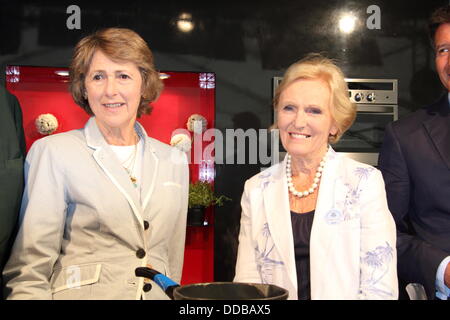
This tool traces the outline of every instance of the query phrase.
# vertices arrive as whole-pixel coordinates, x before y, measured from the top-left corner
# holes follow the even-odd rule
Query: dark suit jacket
[[[1,272],[7,260],[14,236],[16,224],[22,196],[24,180],[23,175],[23,166],[25,150],[25,145],[24,134],[22,124],[22,112],[16,97],[12,95],[0,86],[0,284],[1,282]]]
[[[387,126],[384,140],[379,159],[379,168],[382,172],[385,182],[389,207],[396,221],[398,236],[397,242],[398,264],[398,273],[399,279],[407,283],[421,283],[425,288],[429,299],[435,299],[435,284],[437,268],[444,258],[450,254],[450,108],[446,93],[442,98],[435,103]]]

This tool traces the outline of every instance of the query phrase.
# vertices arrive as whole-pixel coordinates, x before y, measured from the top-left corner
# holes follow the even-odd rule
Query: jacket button
[[[147,230],[149,227],[149,222],[145,220],[144,223],[144,230]]]
[[[152,285],[149,283],[145,283],[143,287],[143,291],[145,292],[149,292],[152,288]]]
[[[144,258],[146,254],[144,250],[141,248],[136,251],[136,256],[140,259]]]

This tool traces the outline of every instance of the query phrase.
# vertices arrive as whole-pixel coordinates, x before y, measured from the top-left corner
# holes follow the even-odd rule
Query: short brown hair
[[[111,59],[115,61],[128,62],[134,63],[139,69],[142,79],[142,94],[136,117],[150,113],[152,108],[149,104],[158,98],[163,88],[163,84],[159,77],[159,73],[155,68],[153,60],[153,54],[145,41],[135,32],[129,29],[121,28],[106,28],[98,31],[81,39],[76,46],[74,52],[70,66],[69,72],[70,76],[70,85],[69,89],[75,102],[85,110],[90,115],[94,115],[85,96],[85,78],[90,66],[94,53],[98,50],[100,50]]]
[[[319,79],[327,83],[331,91],[332,99],[332,104],[331,113],[338,130],[337,134],[329,137],[329,143],[337,143],[341,137],[352,125],[356,116],[356,105],[349,100],[348,87],[343,73],[333,60],[329,59],[318,53],[310,53],[304,58],[291,65],[286,71],[280,84],[276,89],[273,104],[275,109],[277,109],[281,93],[291,84],[297,80],[302,79]]]
[[[440,25],[447,23],[450,23],[450,5],[446,5],[438,8],[432,13],[429,22],[429,34],[431,43],[434,49],[434,40],[435,34]]]

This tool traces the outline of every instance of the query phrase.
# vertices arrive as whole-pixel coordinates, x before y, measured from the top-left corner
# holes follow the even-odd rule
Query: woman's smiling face
[[[133,126],[136,119],[138,109],[141,99],[142,77],[138,68],[133,62],[116,62],[112,60],[101,51],[99,50],[94,53],[88,72],[85,79],[85,87],[90,107],[96,118],[98,124],[111,128],[120,128]]]
[[[286,87],[281,93],[278,101],[277,110],[277,122],[283,147],[294,157],[315,158],[321,158],[328,144],[329,134],[333,135],[337,133],[337,128],[331,113],[331,104],[332,98],[330,89],[328,85],[325,81],[318,79],[298,79]]]

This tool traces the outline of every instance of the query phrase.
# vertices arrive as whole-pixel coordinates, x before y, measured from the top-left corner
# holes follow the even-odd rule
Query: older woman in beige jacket
[[[188,185],[188,168],[185,155],[171,147],[149,137],[142,126],[136,121],[149,107],[149,103],[157,98],[162,87],[158,72],[154,69],[152,53],[143,39],[131,30],[113,28],[100,31],[81,40],[77,45],[71,66],[71,92],[76,102],[92,116],[84,128],[43,138],[34,143],[27,157],[25,170],[26,186],[22,203],[20,229],[10,258],[4,271],[5,295],[10,299],[168,299],[163,291],[156,285],[135,276],[135,269],[149,264],[176,281],[180,281],[184,254]]]

